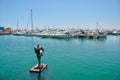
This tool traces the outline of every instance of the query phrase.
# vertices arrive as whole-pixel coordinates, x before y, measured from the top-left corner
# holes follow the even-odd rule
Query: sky
[[[93,29],[97,28],[112,29],[120,29],[120,0],[0,0],[0,26],[11,27],[12,29],[16,29],[17,27],[17,20],[18,22],[18,28],[21,29],[26,29],[28,26],[29,30],[31,28],[30,21],[31,17],[30,19],[31,12],[30,11],[32,8],[33,14],[33,23],[34,29],[37,28],[41,29],[46,28],[74,28]],[[98,21],[98,25],[97,27],[97,23]]]

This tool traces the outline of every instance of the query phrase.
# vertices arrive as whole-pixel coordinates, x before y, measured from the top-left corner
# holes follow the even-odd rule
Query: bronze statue
[[[44,48],[38,44],[34,49],[38,60],[38,66],[39,68],[42,67],[41,64],[41,56],[43,56],[44,52]]]

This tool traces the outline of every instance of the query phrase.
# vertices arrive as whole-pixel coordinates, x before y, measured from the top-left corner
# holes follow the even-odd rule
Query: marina
[[[120,0],[0,0],[0,80],[120,80]]]
[[[61,38],[59,39],[66,38],[87,38],[94,39],[105,38],[109,35],[120,35],[120,31],[119,29],[117,30],[115,29],[111,30],[97,29],[90,29],[92,30],[88,29],[49,29],[35,30],[13,30],[9,29],[11,30],[6,30],[0,31],[0,35],[8,35],[23,36],[35,36],[43,38],[59,38],[57,39]]]
[[[107,35],[120,35],[120,31],[119,29],[107,30],[106,30],[102,28],[98,28],[98,20],[96,24],[97,25],[97,29],[75,29],[73,28],[69,29],[71,28],[65,29],[44,29],[46,28],[39,30],[38,27],[35,31],[34,29],[33,20],[33,15],[32,8],[30,12],[31,26],[31,30],[27,30],[27,29],[23,30],[19,30],[18,27],[18,19],[17,22],[17,30],[13,30],[10,28],[8,28],[4,29],[4,27],[0,27],[0,35],[9,35],[7,34],[11,35],[11,34],[19,36],[36,36],[44,38],[59,38],[57,39],[62,38],[88,38],[93,39],[106,38]],[[28,24],[27,23],[27,27],[28,29]]]

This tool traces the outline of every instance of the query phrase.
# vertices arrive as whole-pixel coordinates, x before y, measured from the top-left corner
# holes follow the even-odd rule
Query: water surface
[[[8,36],[0,36],[0,80],[120,80],[120,36],[109,36],[105,39],[99,39],[101,40],[95,39],[47,39],[42,39],[38,37],[34,37],[20,36],[6,35]],[[29,73],[29,69],[34,66],[37,62],[33,47],[34,48],[35,45],[39,44],[43,46],[45,50],[45,54],[42,58],[42,63],[47,63],[48,67],[41,75]]]

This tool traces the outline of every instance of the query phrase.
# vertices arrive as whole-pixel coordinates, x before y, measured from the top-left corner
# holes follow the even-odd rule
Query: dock
[[[36,64],[36,65],[32,67],[29,71],[31,72],[40,73],[46,69],[48,65],[49,64],[40,64],[43,66],[40,68],[39,69],[38,64]]]

